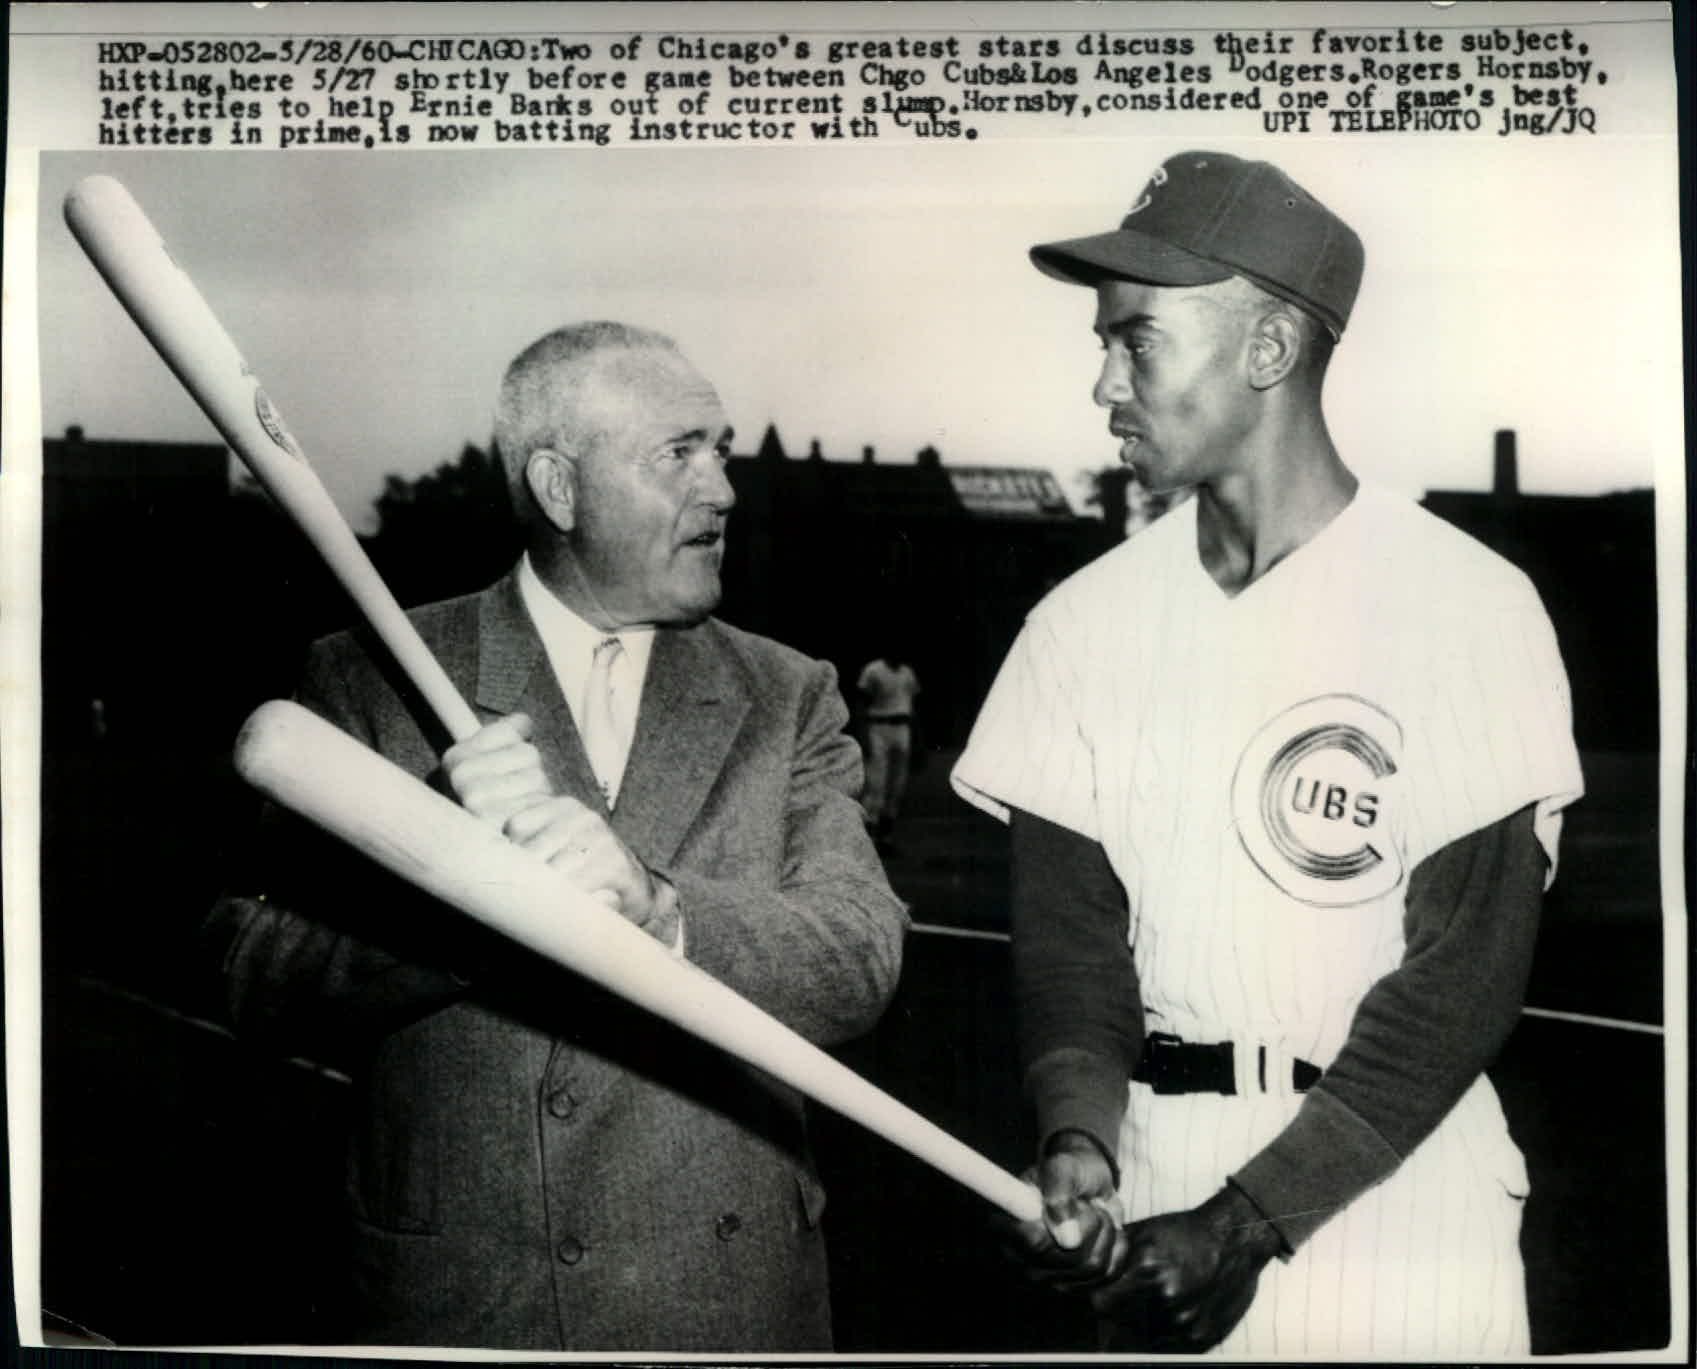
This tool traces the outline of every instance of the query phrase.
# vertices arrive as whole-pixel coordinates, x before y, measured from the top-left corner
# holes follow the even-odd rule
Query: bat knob
[[[91,234],[104,225],[119,225],[132,232],[138,220],[144,228],[150,226],[132,195],[120,181],[108,174],[93,174],[79,180],[66,195],[63,204],[63,212],[67,225],[81,242],[86,242]]]
[[[1082,1222],[1077,1218],[1067,1218],[1053,1225],[1052,1235],[1056,1244],[1064,1249],[1076,1249],[1082,1241],[1084,1232]]]
[[[327,726],[299,704],[284,700],[271,700],[260,705],[244,722],[234,743],[233,758],[235,769],[246,782],[265,792],[271,792],[278,777],[286,772],[288,757],[299,754],[303,746],[308,744],[315,724],[319,728]]]

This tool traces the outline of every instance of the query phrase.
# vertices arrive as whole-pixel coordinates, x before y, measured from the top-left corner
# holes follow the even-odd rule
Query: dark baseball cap
[[[1116,231],[1036,246],[1029,252],[1036,267],[1056,279],[1094,286],[1105,279],[1122,279],[1164,286],[1202,285],[1240,275],[1310,312],[1340,337],[1358,292],[1364,265],[1364,250],[1358,234],[1275,166],[1218,152],[1191,151],[1172,156],[1159,167]]]

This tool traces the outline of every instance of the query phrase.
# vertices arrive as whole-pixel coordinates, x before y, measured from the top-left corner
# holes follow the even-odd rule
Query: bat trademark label
[[[254,401],[257,418],[275,444],[297,459],[304,459],[304,454],[284,425],[276,408],[263,389],[256,387]]]

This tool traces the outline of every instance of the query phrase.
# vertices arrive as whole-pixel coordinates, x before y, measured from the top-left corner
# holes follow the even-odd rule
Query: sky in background
[[[1099,354],[1089,328],[1094,296],[1038,275],[1024,255],[1033,242],[1111,228],[1161,159],[1197,140],[1071,138],[958,145],[874,143],[844,147],[403,153],[42,154],[39,275],[42,433],[80,424],[91,438],[213,439],[213,433],[82,257],[58,213],[65,192],[82,175],[105,170],[127,183],[243,351],[345,512],[365,527],[385,473],[417,475],[488,439],[493,391],[508,359],[538,335],[569,319],[614,317],[671,332],[719,387],[746,453],[773,422],[793,456],[817,437],[827,457],[905,460],[930,443],[951,463],[1047,466],[1077,501],[1084,471],[1112,463],[1116,450],[1088,396]],[[1681,460],[1675,168],[1671,138],[1380,138],[1210,141],[1223,150],[1275,160],[1358,229],[1367,244],[1367,280],[1328,383],[1327,406],[1340,449],[1360,473],[1410,491],[1488,486],[1494,429],[1517,428],[1523,489],[1588,494],[1653,483],[1658,461]]]

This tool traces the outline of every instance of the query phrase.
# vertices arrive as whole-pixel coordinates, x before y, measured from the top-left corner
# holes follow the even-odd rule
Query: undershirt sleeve
[[[1127,898],[1100,844],[1069,829],[1015,808],[1011,813],[1013,967],[1015,1000],[1025,1092],[1035,1111],[1040,1145],[1060,1130],[1082,1130],[1097,1143],[1117,1171],[1117,1144],[1128,1081],[1143,1046],[1142,1006],[1127,933],[1129,916]]]
[[[1531,964],[1548,859],[1534,828],[1536,805],[1529,805],[1508,817],[1451,842],[1418,865],[1410,876],[1405,917],[1406,951],[1402,963],[1373,986],[1361,1002],[1344,1048],[1308,1094],[1292,1123],[1230,1179],[1276,1227],[1291,1252],[1356,1197],[1386,1178],[1438,1124],[1500,1050],[1520,1015]]]

